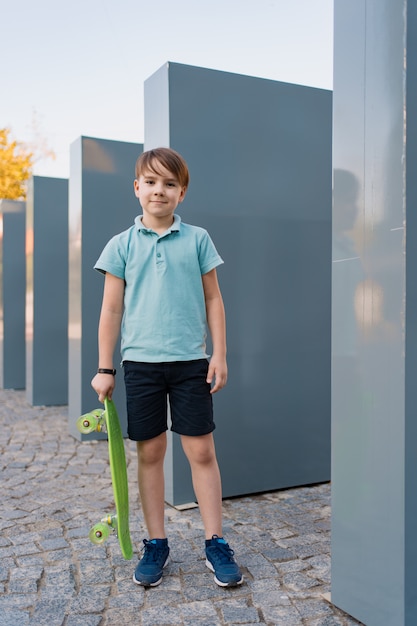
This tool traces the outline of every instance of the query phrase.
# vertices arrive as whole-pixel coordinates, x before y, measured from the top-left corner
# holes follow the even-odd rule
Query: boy
[[[149,538],[144,540],[144,552],[132,577],[136,584],[154,587],[161,582],[163,570],[168,561],[169,550],[164,523],[164,482],[163,465],[167,442],[167,395],[170,403],[172,430],[180,435],[183,448],[191,467],[193,485],[206,533],[206,565],[214,574],[215,582],[221,586],[240,585],[243,579],[230,547],[222,537],[222,507],[221,480],[214,447],[212,396],[227,383],[225,314],[215,268],[223,262],[205,230],[183,223],[174,213],[177,206],[184,199],[189,182],[188,168],[183,158],[172,149],[158,148],[143,153],[136,161],[134,191],[144,213],[135,219],[135,225],[109,240],[94,268],[105,274],[104,292],[99,325],[99,369],[91,383],[101,402],[111,397],[115,384],[113,354],[121,327],[121,348],[126,390],[129,438],[136,441],[138,456],[138,479],[141,504]],[[208,364],[205,344],[207,323],[213,346],[213,353]]]

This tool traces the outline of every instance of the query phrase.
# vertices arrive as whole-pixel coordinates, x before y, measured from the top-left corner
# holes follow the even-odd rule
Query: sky
[[[0,128],[10,127],[13,139],[38,147],[34,171],[35,175],[68,178],[70,145],[81,135],[106,139],[144,143],[144,82],[167,61],[332,90],[333,81],[333,0],[150,0],[72,0],[68,2],[53,0],[0,0],[2,60],[1,69]],[[46,156],[50,150],[55,153],[55,159]]]

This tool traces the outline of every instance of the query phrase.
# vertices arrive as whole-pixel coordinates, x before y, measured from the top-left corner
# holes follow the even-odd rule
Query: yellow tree
[[[0,128],[0,199],[22,200],[26,198],[26,182],[31,175],[33,164],[33,154],[25,144],[12,140],[10,128]]]

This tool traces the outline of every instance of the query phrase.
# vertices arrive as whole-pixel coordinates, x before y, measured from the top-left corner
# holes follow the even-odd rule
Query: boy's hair
[[[138,180],[140,175],[149,170],[157,174],[161,174],[158,170],[158,164],[172,173],[178,181],[181,187],[187,188],[189,184],[189,172],[188,167],[183,157],[177,152],[170,148],[160,147],[143,152],[137,159],[135,167],[135,176]]]

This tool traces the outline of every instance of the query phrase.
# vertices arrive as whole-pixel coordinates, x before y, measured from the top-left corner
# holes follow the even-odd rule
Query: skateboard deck
[[[104,409],[96,409],[79,417],[76,423],[78,430],[84,434],[95,432],[106,431],[108,438],[109,461],[116,512],[114,515],[107,515],[91,528],[89,535],[90,540],[95,544],[102,544],[108,537],[111,532],[116,532],[123,557],[130,560],[134,554],[129,529],[129,506],[127,473],[124,443],[118,415],[114,402],[106,398],[104,402]]]

